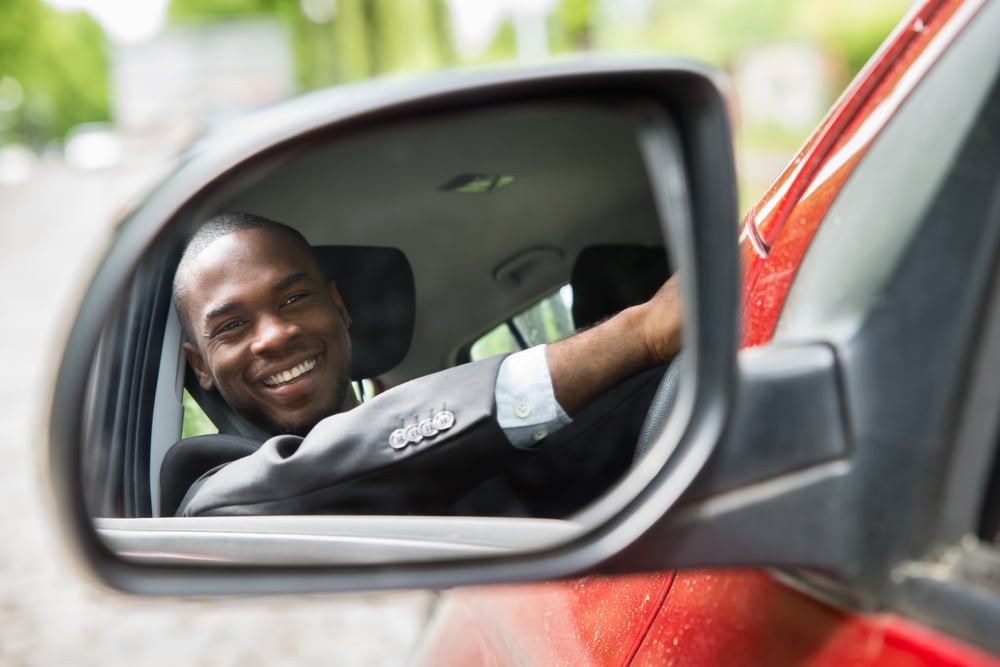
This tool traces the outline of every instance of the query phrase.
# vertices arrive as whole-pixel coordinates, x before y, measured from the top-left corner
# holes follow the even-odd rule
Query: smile
[[[314,358],[302,362],[289,370],[277,373],[263,380],[264,384],[269,387],[276,387],[288,383],[309,372],[316,366],[316,359]]]

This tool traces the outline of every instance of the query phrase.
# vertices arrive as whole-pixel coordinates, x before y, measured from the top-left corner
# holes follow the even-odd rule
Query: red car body
[[[905,618],[886,613],[866,614],[838,609],[788,586],[768,571],[669,571],[664,573],[620,578],[593,577],[567,582],[461,589],[445,594],[416,660],[420,665],[742,665],[747,664],[866,665],[1000,665],[1000,659]],[[825,214],[856,165],[893,114],[968,22],[973,20],[982,3],[953,0],[929,0],[912,10],[846,91],[770,189],[745,218],[740,238],[743,267],[743,346],[766,344],[771,338],[796,272]]]

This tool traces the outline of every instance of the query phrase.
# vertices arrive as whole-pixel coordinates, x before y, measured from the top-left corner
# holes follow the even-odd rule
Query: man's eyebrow
[[[310,274],[306,272],[296,272],[280,279],[274,283],[273,290],[277,292],[288,288],[297,283],[311,278]],[[229,301],[211,310],[205,315],[204,320],[206,324],[217,318],[224,316],[237,309],[241,306],[241,302],[237,301]]]
[[[206,314],[204,318],[205,323],[208,323],[217,318],[226,315],[236,309],[240,306],[240,302],[236,301],[230,301],[219,306],[213,309]]]
[[[274,291],[281,291],[301,281],[308,280],[311,276],[306,272],[297,272],[280,279],[274,283],[273,287]]]

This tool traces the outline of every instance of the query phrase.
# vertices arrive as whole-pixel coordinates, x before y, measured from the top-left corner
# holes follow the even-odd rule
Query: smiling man
[[[187,341],[183,344],[186,356],[204,390],[218,390],[230,407],[270,433],[306,434],[321,418],[355,407],[358,403],[351,387],[349,315],[334,282],[326,280],[305,239],[292,228],[256,221],[249,216],[218,217],[193,239],[178,268],[174,288],[175,300]]]
[[[613,484],[628,469],[647,407],[666,365],[679,350],[682,310],[677,277],[668,280],[650,301],[627,309],[596,327],[559,342],[456,367],[405,383],[359,405],[351,386],[350,314],[333,281],[327,281],[306,239],[290,227],[251,214],[224,214],[203,225],[186,248],[175,275],[174,300],[185,334],[184,352],[203,389],[218,391],[231,408],[271,435],[264,442],[229,433],[182,440],[168,452],[161,469],[161,510],[176,514],[439,513],[563,516],[579,509]]]

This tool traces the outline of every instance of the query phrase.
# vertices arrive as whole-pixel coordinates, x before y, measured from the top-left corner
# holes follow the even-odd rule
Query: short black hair
[[[175,273],[173,283],[173,298],[174,306],[180,320],[184,336],[190,341],[194,340],[193,331],[186,306],[189,286],[183,278],[194,259],[206,248],[217,240],[236,232],[251,229],[262,229],[283,235],[303,247],[316,262],[315,267],[319,270],[320,266],[311,245],[299,231],[290,226],[256,214],[240,212],[218,214],[206,222],[198,229],[185,248]]]

